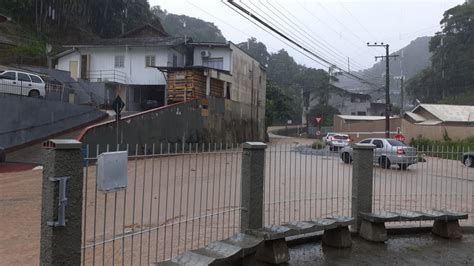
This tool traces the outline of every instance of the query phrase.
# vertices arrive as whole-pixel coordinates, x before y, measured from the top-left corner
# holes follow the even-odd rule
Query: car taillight
[[[397,155],[401,155],[405,154],[405,151],[403,149],[399,148],[397,150]]]

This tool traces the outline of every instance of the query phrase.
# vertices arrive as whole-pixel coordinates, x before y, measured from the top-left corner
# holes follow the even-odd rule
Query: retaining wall
[[[92,107],[88,106],[83,106],[60,102],[8,94],[0,94],[0,145],[7,149],[11,149],[21,145],[47,137],[106,117],[107,114]]]
[[[135,153],[138,146],[138,153],[142,154],[146,143],[150,152],[154,143],[156,147],[155,153],[158,153],[159,145],[169,143],[174,144],[207,143],[241,143],[247,141],[264,140],[264,110],[259,110],[258,119],[256,117],[256,110],[251,110],[249,105],[220,98],[210,98],[199,100],[192,100],[154,109],[124,117],[118,122],[118,132],[116,121],[111,121],[91,126],[85,129],[78,138],[83,144],[88,146],[88,154],[94,157],[97,152],[96,147],[100,146],[100,152],[104,152],[108,143],[110,151],[116,150],[118,134],[118,142],[123,150],[128,144],[129,152]]]

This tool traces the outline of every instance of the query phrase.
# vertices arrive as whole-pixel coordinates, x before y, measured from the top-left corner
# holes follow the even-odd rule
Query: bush
[[[315,140],[312,144],[312,148],[315,149],[321,149],[325,147],[325,145],[324,141],[323,141],[319,139],[317,140]]]
[[[459,160],[462,152],[472,151],[474,148],[474,136],[465,139],[459,140],[452,140],[446,133],[443,138],[445,140],[433,140],[425,138],[420,136],[410,141],[410,145],[416,148],[420,152],[425,152],[426,156],[435,157],[442,157],[440,158]]]

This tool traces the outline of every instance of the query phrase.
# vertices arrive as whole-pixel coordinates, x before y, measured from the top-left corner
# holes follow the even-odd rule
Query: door
[[[69,99],[68,99],[70,104],[74,104],[75,102],[75,94],[73,93],[69,93]]]
[[[17,77],[20,88],[21,95],[29,96],[30,91],[34,88],[32,88],[32,83],[30,78],[27,74],[19,72],[18,71]],[[37,96],[39,96],[38,94]]]
[[[69,61],[69,69],[71,77],[72,78],[75,80],[77,80],[78,76],[78,61]]]
[[[5,93],[21,94],[20,93],[19,87],[17,84],[17,77],[16,72],[12,71],[5,71],[1,73],[0,74],[0,92]]]
[[[372,144],[376,146],[374,152],[374,162],[377,163],[378,163],[378,159],[384,152],[384,146],[383,141],[378,139],[374,139],[372,142]]]

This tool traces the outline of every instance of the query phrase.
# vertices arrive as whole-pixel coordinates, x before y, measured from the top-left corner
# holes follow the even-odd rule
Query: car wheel
[[[379,163],[381,167],[385,169],[389,169],[391,165],[391,163],[389,159],[385,157],[381,157],[379,160]]]
[[[344,163],[346,164],[350,164],[351,162],[351,158],[349,153],[345,152],[341,154],[341,158]]]
[[[28,95],[30,97],[35,98],[39,98],[39,96],[40,96],[38,91],[30,91]]]
[[[472,156],[467,156],[464,160],[464,165],[468,167],[472,167],[470,168],[474,167],[474,161]]]
[[[402,170],[407,170],[407,169],[409,165],[407,164],[398,164],[398,165],[401,171]]]

